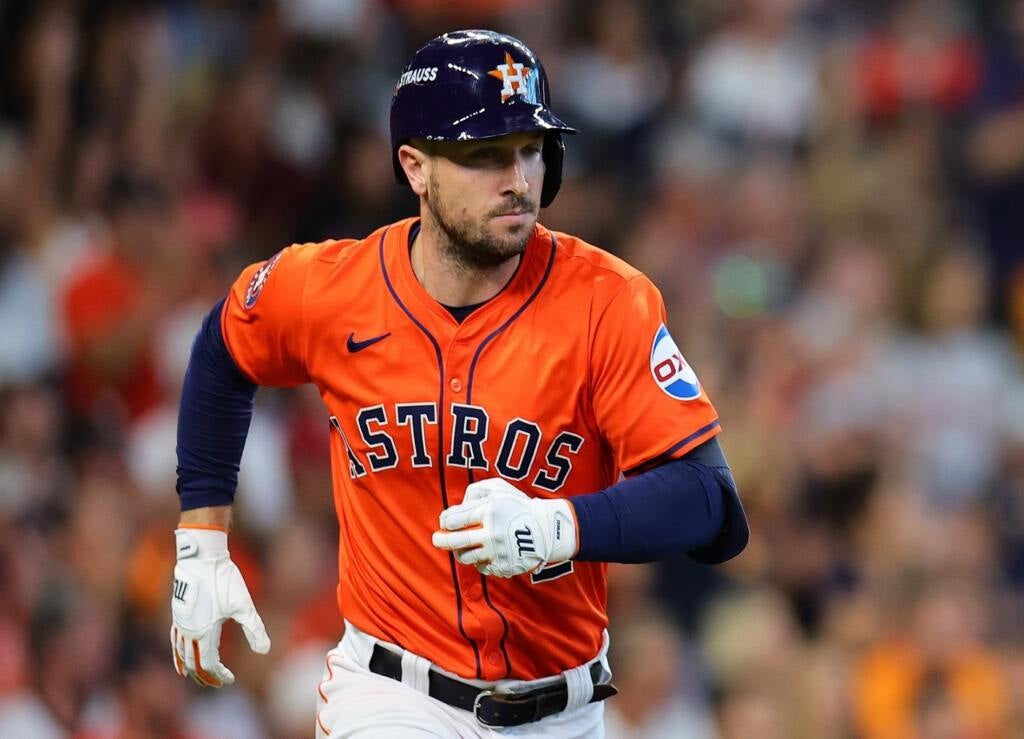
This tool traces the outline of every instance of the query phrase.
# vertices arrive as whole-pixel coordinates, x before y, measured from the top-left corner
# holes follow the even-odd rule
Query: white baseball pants
[[[385,642],[379,642],[403,656],[403,682],[371,672],[368,667],[374,645],[378,640],[346,622],[346,630],[341,642],[327,653],[323,678],[318,688],[316,739],[474,739],[488,737],[516,737],[527,739],[604,739],[603,702],[588,703],[519,727],[493,728],[480,725],[471,712],[446,705],[426,694],[427,672],[432,666],[429,661]],[[561,679],[557,676],[533,681],[502,680],[497,683],[466,681],[480,686],[502,690],[526,690],[550,684]],[[608,642],[606,633],[604,646],[599,657],[608,670],[606,658]]]

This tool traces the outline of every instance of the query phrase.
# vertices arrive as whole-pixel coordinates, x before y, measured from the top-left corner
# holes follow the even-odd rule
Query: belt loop
[[[591,677],[589,664],[585,664],[579,667],[563,672],[566,681],[567,691],[567,698],[566,711],[572,711],[589,703],[593,695],[594,685]]]
[[[430,661],[407,650],[402,653],[401,659],[402,671],[401,682],[424,695],[429,695],[429,675]]]

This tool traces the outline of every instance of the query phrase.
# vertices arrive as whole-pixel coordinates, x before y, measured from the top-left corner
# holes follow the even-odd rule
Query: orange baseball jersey
[[[460,323],[419,284],[410,263],[410,234],[415,217],[382,228],[365,239],[296,245],[246,269],[235,283],[221,316],[224,341],[240,370],[258,385],[286,386],[314,382],[330,415],[334,500],[340,526],[338,601],[343,617],[373,635],[406,648],[463,677],[535,679],[578,666],[598,654],[606,625],[606,564],[570,561],[510,579],[487,578],[430,543],[442,509],[461,502],[468,483],[499,475],[533,497],[565,497],[601,490],[649,462],[680,456],[719,433],[717,414],[668,332],[662,296],[644,275],[615,257],[576,238],[537,226],[513,278],[501,292]]]

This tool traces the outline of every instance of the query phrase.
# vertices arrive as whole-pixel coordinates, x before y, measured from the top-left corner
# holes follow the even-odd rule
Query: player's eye
[[[471,155],[472,159],[484,161],[496,158],[498,155],[498,150],[492,147],[488,147],[474,151]]]

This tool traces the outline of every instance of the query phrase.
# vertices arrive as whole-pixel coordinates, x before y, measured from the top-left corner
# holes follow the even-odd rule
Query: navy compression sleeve
[[[673,460],[600,491],[570,498],[576,512],[579,529],[579,549],[575,559],[583,561],[601,561],[631,563],[651,562],[685,552],[696,561],[707,564],[722,562],[736,555],[745,547],[748,536],[747,524],[730,471],[716,439],[712,439],[678,460]]]
[[[245,377],[236,366],[223,341],[220,318],[223,303],[222,299],[205,318],[193,344],[191,355],[182,390],[177,431],[178,478],[177,485],[181,510],[231,504],[236,490],[239,465],[251,418],[256,386]]]

